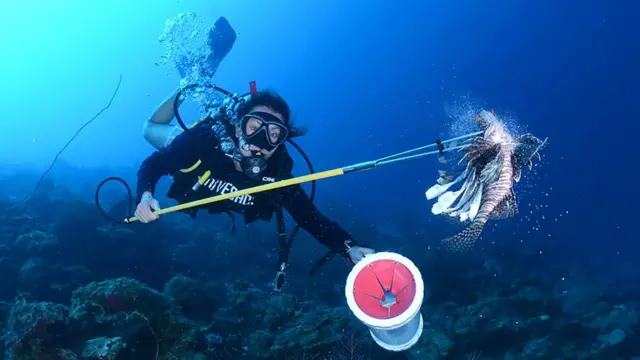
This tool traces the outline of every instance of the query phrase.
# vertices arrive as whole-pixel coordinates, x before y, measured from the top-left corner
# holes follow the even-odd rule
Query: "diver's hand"
[[[359,246],[352,246],[347,252],[347,254],[352,262],[355,264],[361,260],[366,256],[375,253],[375,250],[372,249]]]
[[[160,207],[158,201],[154,199],[150,192],[145,192],[142,197],[140,202],[136,208],[135,215],[138,220],[143,223],[148,223],[154,221],[158,218],[158,215],[154,214],[153,211],[160,210]]]

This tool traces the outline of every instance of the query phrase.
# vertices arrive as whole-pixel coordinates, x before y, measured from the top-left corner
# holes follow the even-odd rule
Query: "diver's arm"
[[[169,145],[154,152],[146,159],[142,163],[137,174],[137,201],[139,202],[145,192],[149,192],[152,196],[158,182],[163,176],[171,174],[186,166],[189,166],[197,161],[201,150],[206,129],[193,129],[187,133],[183,133],[177,136]]]
[[[340,226],[322,214],[316,207],[305,193],[300,185],[295,185],[290,187],[283,189],[283,207],[288,211],[299,226],[311,234],[318,242],[335,251],[344,255],[348,249],[344,242],[352,241],[349,233]]]

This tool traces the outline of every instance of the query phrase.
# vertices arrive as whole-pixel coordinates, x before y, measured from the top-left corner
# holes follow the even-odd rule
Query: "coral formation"
[[[463,260],[438,252],[413,257],[423,273],[429,291],[421,310],[426,326],[418,344],[402,354],[388,352],[373,344],[367,329],[350,314],[344,303],[343,288],[348,268],[336,262],[325,267],[314,279],[305,275],[312,257],[322,253],[304,241],[304,233],[293,251],[305,255],[293,258],[284,293],[274,293],[271,289],[276,265],[272,227],[250,229],[233,237],[228,230],[228,218],[196,220],[175,217],[152,225],[113,225],[100,218],[93,204],[55,184],[48,184],[50,194],[66,194],[59,196],[38,194],[33,201],[36,208],[49,207],[50,212],[20,212],[13,200],[0,198],[0,324],[0,351],[7,359],[26,360],[76,359],[80,360],[271,359],[595,359],[618,360],[640,355],[640,291],[629,282],[599,279],[601,263],[550,263],[541,268],[526,247],[515,251],[501,247],[497,253],[468,254]],[[403,252],[422,255],[426,246],[405,233],[379,234],[364,222],[353,230],[356,236],[389,240],[406,237],[400,246]],[[619,276],[639,276],[638,266],[627,263]],[[439,239],[438,229],[432,229],[433,239]],[[389,248],[383,244],[371,244],[377,248]]]

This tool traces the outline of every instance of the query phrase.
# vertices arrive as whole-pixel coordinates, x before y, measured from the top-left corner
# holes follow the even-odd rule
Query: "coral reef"
[[[38,194],[33,198],[34,211],[22,212],[12,198],[0,198],[0,352],[6,359],[23,360],[77,359],[81,360],[274,359],[360,360],[369,359],[586,359],[623,360],[640,355],[640,291],[630,279],[640,279],[640,269],[634,263],[621,263],[616,276],[602,277],[602,262],[550,262],[541,267],[528,248],[495,247],[495,251],[470,254],[463,258],[429,250],[421,241],[425,232],[382,233],[364,222],[354,222],[356,238],[380,239],[392,245],[370,244],[377,248],[395,247],[412,256],[422,272],[429,290],[421,311],[425,322],[423,335],[415,346],[402,354],[385,351],[373,343],[367,329],[354,318],[344,304],[343,288],[348,268],[337,262],[328,265],[313,279],[304,273],[324,249],[313,248],[307,234],[301,233],[293,251],[291,268],[284,293],[271,291],[277,263],[272,224],[239,230],[235,238],[229,231],[228,218],[204,217],[193,221],[176,215],[154,225],[122,225],[106,223],[86,196],[75,195],[57,183],[47,183],[48,194]],[[434,239],[439,239],[439,229],[428,229]]]
[[[279,359],[309,353],[328,353],[341,338],[344,330],[349,327],[349,317],[338,310],[296,301],[292,295],[275,296],[238,281],[228,288],[223,288],[229,300],[218,309],[207,324],[201,325],[187,319],[181,315],[173,297],[156,291],[133,279],[119,278],[89,284],[74,291],[70,306],[43,302],[28,302],[22,294],[14,302],[9,313],[4,342],[10,349],[12,359],[76,358],[83,359],[128,359],[127,354],[135,353],[136,358],[146,353],[144,359],[173,359],[187,356],[207,358],[224,354],[233,358]],[[195,290],[196,280],[181,277],[180,281],[187,282]],[[169,283],[174,284],[178,280],[172,279]],[[198,293],[207,289],[197,289]]]

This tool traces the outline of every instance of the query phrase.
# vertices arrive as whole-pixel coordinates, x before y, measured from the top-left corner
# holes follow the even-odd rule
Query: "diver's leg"
[[[211,77],[215,74],[218,68],[221,63],[231,50],[237,37],[236,33],[226,18],[221,17],[217,19],[214,25],[210,30],[208,36],[207,45],[209,46],[210,52],[204,60],[203,58],[203,63],[198,65],[203,66],[206,74]],[[190,64],[186,61],[185,57],[176,62],[176,67],[181,77],[183,78],[188,74]]]
[[[236,40],[237,36],[234,30],[226,18],[219,17],[209,32],[208,43],[211,53],[207,59],[210,65],[214,67],[214,71],[231,50]]]
[[[178,135],[184,131],[180,127],[176,125],[164,124],[157,124],[149,121],[145,123],[145,127],[144,131],[145,139],[157,150],[161,149],[167,145]]]
[[[144,123],[143,133],[145,138],[154,148],[158,149],[162,148],[183,131],[180,126],[170,124],[175,116],[173,105],[178,95],[179,88],[171,94],[154,112],[150,118]]]
[[[155,110],[150,119],[147,120],[144,125],[144,137],[154,148],[159,149],[167,145],[178,135],[183,132],[182,128],[177,125],[172,125],[171,122],[175,116],[173,105],[179,89],[173,93]],[[235,42],[237,35],[225,17],[220,17],[216,22],[209,32],[208,41],[208,45],[211,51],[205,60],[204,65],[209,76],[213,76],[222,61],[231,50]],[[175,66],[183,79],[187,72],[185,63],[177,62]]]

